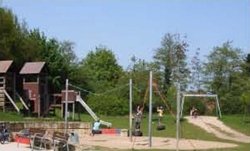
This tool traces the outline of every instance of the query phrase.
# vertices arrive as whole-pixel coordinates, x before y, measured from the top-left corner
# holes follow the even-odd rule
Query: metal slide
[[[81,97],[80,95],[77,95],[76,101],[80,102],[80,103],[92,117],[94,120],[98,120],[99,118],[97,116],[92,110],[84,101]],[[100,122],[102,125],[106,125],[107,127],[111,127],[112,125],[112,123],[107,122],[100,120]]]

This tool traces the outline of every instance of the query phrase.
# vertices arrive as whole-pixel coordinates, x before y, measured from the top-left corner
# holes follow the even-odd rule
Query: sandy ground
[[[10,142],[12,143],[0,144],[0,151],[31,151],[30,146],[25,144],[19,144],[18,146],[18,144],[14,142]]]
[[[175,150],[176,148],[176,140],[175,138],[171,138],[153,137],[152,140],[152,144],[151,148],[150,148],[148,143],[149,141],[148,137],[134,137],[132,142],[131,142],[129,137],[122,136],[102,135],[96,135],[94,136],[86,136],[82,139],[81,144],[84,146],[98,146],[116,149],[163,149]],[[227,143],[223,143],[210,141],[190,140],[185,139],[181,139],[179,143],[179,149],[191,150],[202,149],[224,148],[238,147],[237,146],[236,144]]]
[[[88,150],[94,146],[98,146],[107,148],[118,149],[157,149],[176,150],[176,138],[154,137],[152,139],[152,145],[150,148],[148,142],[148,137],[133,137],[133,141],[130,141],[130,138],[125,136],[107,135],[97,135],[93,136],[81,136],[80,141],[79,150]],[[195,119],[190,117],[186,117],[189,122],[202,128],[208,132],[211,133],[220,138],[234,141],[239,142],[250,143],[250,137],[236,131],[226,126],[220,121],[215,117],[201,116]],[[213,149],[228,148],[237,147],[237,145],[232,143],[226,143],[211,141],[207,141],[187,139],[181,139],[179,142],[179,150],[190,150]],[[0,144],[0,151],[30,151],[29,145],[20,144],[19,147],[17,143],[9,143],[5,144]]]
[[[188,119],[188,122],[200,127],[205,130],[209,133],[213,133],[216,137],[228,140],[236,141],[237,142],[250,143],[250,136],[247,136],[243,134],[232,129],[221,122],[217,117],[205,116],[198,116],[197,118],[193,118],[189,116],[184,118]]]
[[[104,148],[120,149],[164,149],[175,150],[176,148],[176,139],[174,138],[167,138],[153,137],[152,140],[152,147],[150,148],[148,142],[148,137],[133,137],[133,141],[131,142],[129,137],[122,136],[108,135],[97,135],[93,136],[85,136],[83,140],[83,137],[81,143],[77,148],[78,151],[91,150],[95,146],[106,147]],[[237,147],[237,145],[236,144],[207,141],[191,140],[181,139],[179,143],[179,149],[192,150],[203,149],[226,148]],[[30,147],[29,145],[19,144],[19,145],[13,141],[12,143],[2,144],[0,144],[0,151],[31,151]]]

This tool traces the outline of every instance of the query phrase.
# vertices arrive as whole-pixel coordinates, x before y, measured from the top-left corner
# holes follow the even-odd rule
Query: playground
[[[61,93],[49,93],[49,87],[47,79],[48,72],[46,62],[29,62],[25,63],[20,72],[20,76],[23,80],[23,93],[19,94],[15,88],[16,72],[12,66],[13,61],[0,61],[2,69],[1,86],[1,106],[3,113],[11,111],[15,111],[20,115],[36,117],[42,121],[43,118],[58,116],[63,119],[63,123],[52,122],[43,124],[28,124],[24,121],[22,128],[34,131],[29,138],[29,142],[39,139],[38,143],[40,148],[48,149],[47,142],[51,148],[59,144],[53,144],[56,131],[60,131],[60,137],[59,142],[65,144],[69,150],[68,145],[73,145],[77,151],[95,147],[128,150],[134,149],[139,150],[149,149],[186,150],[200,150],[225,149],[242,147],[242,144],[250,144],[250,136],[241,133],[227,126],[220,120],[223,116],[220,107],[220,102],[216,94],[196,94],[181,92],[177,89],[176,111],[158,85],[151,71],[150,73],[146,88],[144,92],[134,85],[131,78],[129,84],[100,93],[94,93],[74,84],[66,78],[65,85],[65,89],[61,89]],[[129,96],[128,101],[129,115],[120,125],[115,122],[121,119],[109,119],[95,113],[85,100],[83,93],[87,92],[97,96],[105,96],[112,92],[123,90],[128,88]],[[190,107],[195,104],[187,98],[198,98],[200,102],[204,104],[206,110],[210,110],[211,116],[200,115],[199,110],[193,106],[189,114],[186,106]],[[21,129],[13,129],[13,124],[9,124],[9,128],[13,132],[17,133],[14,140],[18,142],[23,139],[23,135],[19,134]],[[137,106],[133,106],[133,93],[144,93],[141,102],[137,102]],[[76,112],[81,115],[76,109],[79,105],[89,116],[81,119],[81,116],[76,117]],[[93,121],[101,121],[97,126],[99,133],[93,136],[91,133]],[[76,131],[77,135],[77,141],[72,144],[69,140],[72,131]],[[157,104],[153,106],[153,98],[158,100]],[[75,120],[82,121],[78,124],[74,123]],[[51,132],[53,137],[47,136]],[[32,150],[36,143],[32,143]],[[22,104],[21,110],[18,104]],[[73,139],[76,137],[72,134]],[[6,145],[1,147],[8,147]],[[188,133],[193,132],[194,134]]]

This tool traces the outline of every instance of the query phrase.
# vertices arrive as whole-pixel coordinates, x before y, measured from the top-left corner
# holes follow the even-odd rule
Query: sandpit
[[[197,118],[193,118],[189,116],[188,117],[184,117],[188,120],[188,122],[197,126],[203,129],[209,133],[212,133],[217,137],[222,139],[234,141],[244,143],[250,143],[250,136],[248,136],[237,131],[227,126],[221,121],[216,117],[208,116],[198,116]]]
[[[129,137],[122,136],[102,135],[97,135],[93,136],[85,136],[85,137],[81,139],[81,145],[86,146],[97,146],[115,149],[163,149],[174,150],[176,149],[176,139],[174,138],[153,137],[152,140],[152,144],[151,148],[149,146],[148,141],[148,137],[133,137],[133,141],[131,142]],[[228,148],[237,147],[237,145],[236,144],[228,143],[224,143],[212,141],[207,141],[187,139],[181,139],[179,143],[179,149],[191,150],[204,149],[211,149]]]

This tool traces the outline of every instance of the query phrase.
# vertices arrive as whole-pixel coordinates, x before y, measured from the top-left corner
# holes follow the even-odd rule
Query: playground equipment
[[[16,81],[16,77],[14,65],[12,60],[7,60],[3,61],[0,61],[0,106],[3,110],[5,113],[6,108],[8,109],[12,107],[18,112],[20,112],[20,110],[16,104],[15,101],[16,95],[17,97],[18,95],[19,99],[26,109],[28,110],[28,108],[25,102],[22,99],[21,100],[19,94],[15,91]]]
[[[158,117],[158,121],[157,130],[164,130],[165,129],[165,125],[162,124],[163,112],[164,111],[162,106],[158,106],[160,107],[157,107]]]
[[[173,112],[169,103],[167,100],[167,99],[160,90],[156,81],[154,80],[152,80],[152,90],[153,88],[155,93],[157,93],[155,94],[159,96],[165,105],[169,113],[175,118],[175,113]],[[164,130],[166,128],[164,124],[161,121],[163,114],[162,116],[163,112],[163,108],[162,106],[160,110],[160,107],[158,110],[157,108],[157,113],[158,111],[161,112],[161,116],[157,117],[159,118],[158,121],[157,130]],[[142,108],[141,110],[143,111],[146,102],[148,97],[149,91],[150,88],[148,86],[147,88],[144,96]]]
[[[49,103],[48,84],[48,80],[47,76],[48,74],[48,70],[45,62],[29,62],[25,63],[20,72],[20,75],[23,75],[23,88],[25,95],[25,100],[30,104],[32,113],[38,114],[38,118],[39,117],[44,114],[45,114],[46,109],[49,108]]]
[[[154,90],[155,93],[157,93],[155,94],[159,96],[165,105],[169,113],[175,118],[175,113],[172,111],[171,106],[167,100],[166,96],[164,95],[163,94],[161,90],[160,90],[156,81],[154,79],[152,82],[152,87]],[[147,87],[144,97],[143,108],[144,108],[148,95],[149,91],[149,87]]]
[[[190,94],[182,93],[181,106],[180,118],[181,117],[183,116],[183,110],[186,96],[187,97],[204,97],[215,98],[216,106],[216,112],[218,117],[220,118],[222,117],[221,113],[220,106],[218,98],[218,95],[214,94]]]
[[[79,90],[80,91],[87,91],[83,89],[67,82],[68,80],[67,78],[66,83],[66,90],[63,90],[62,93],[62,103],[64,103],[66,113],[68,110],[68,104],[73,104],[73,115],[74,117],[75,107],[75,103],[77,102],[81,104],[84,108],[91,116],[95,121],[100,120],[100,123],[105,126],[110,127],[112,126],[112,123],[107,122],[100,119],[87,104],[82,98],[80,94],[80,92],[77,92],[73,90],[69,90],[68,87],[69,85],[74,88]],[[67,121],[66,118],[65,121]]]
[[[92,110],[85,102],[81,97],[82,96],[78,95],[76,97],[76,101],[80,103],[86,110],[91,116],[96,122],[99,118],[97,116]],[[112,123],[101,120],[100,119],[100,123],[103,125],[107,125],[105,126],[110,127],[112,126]]]

